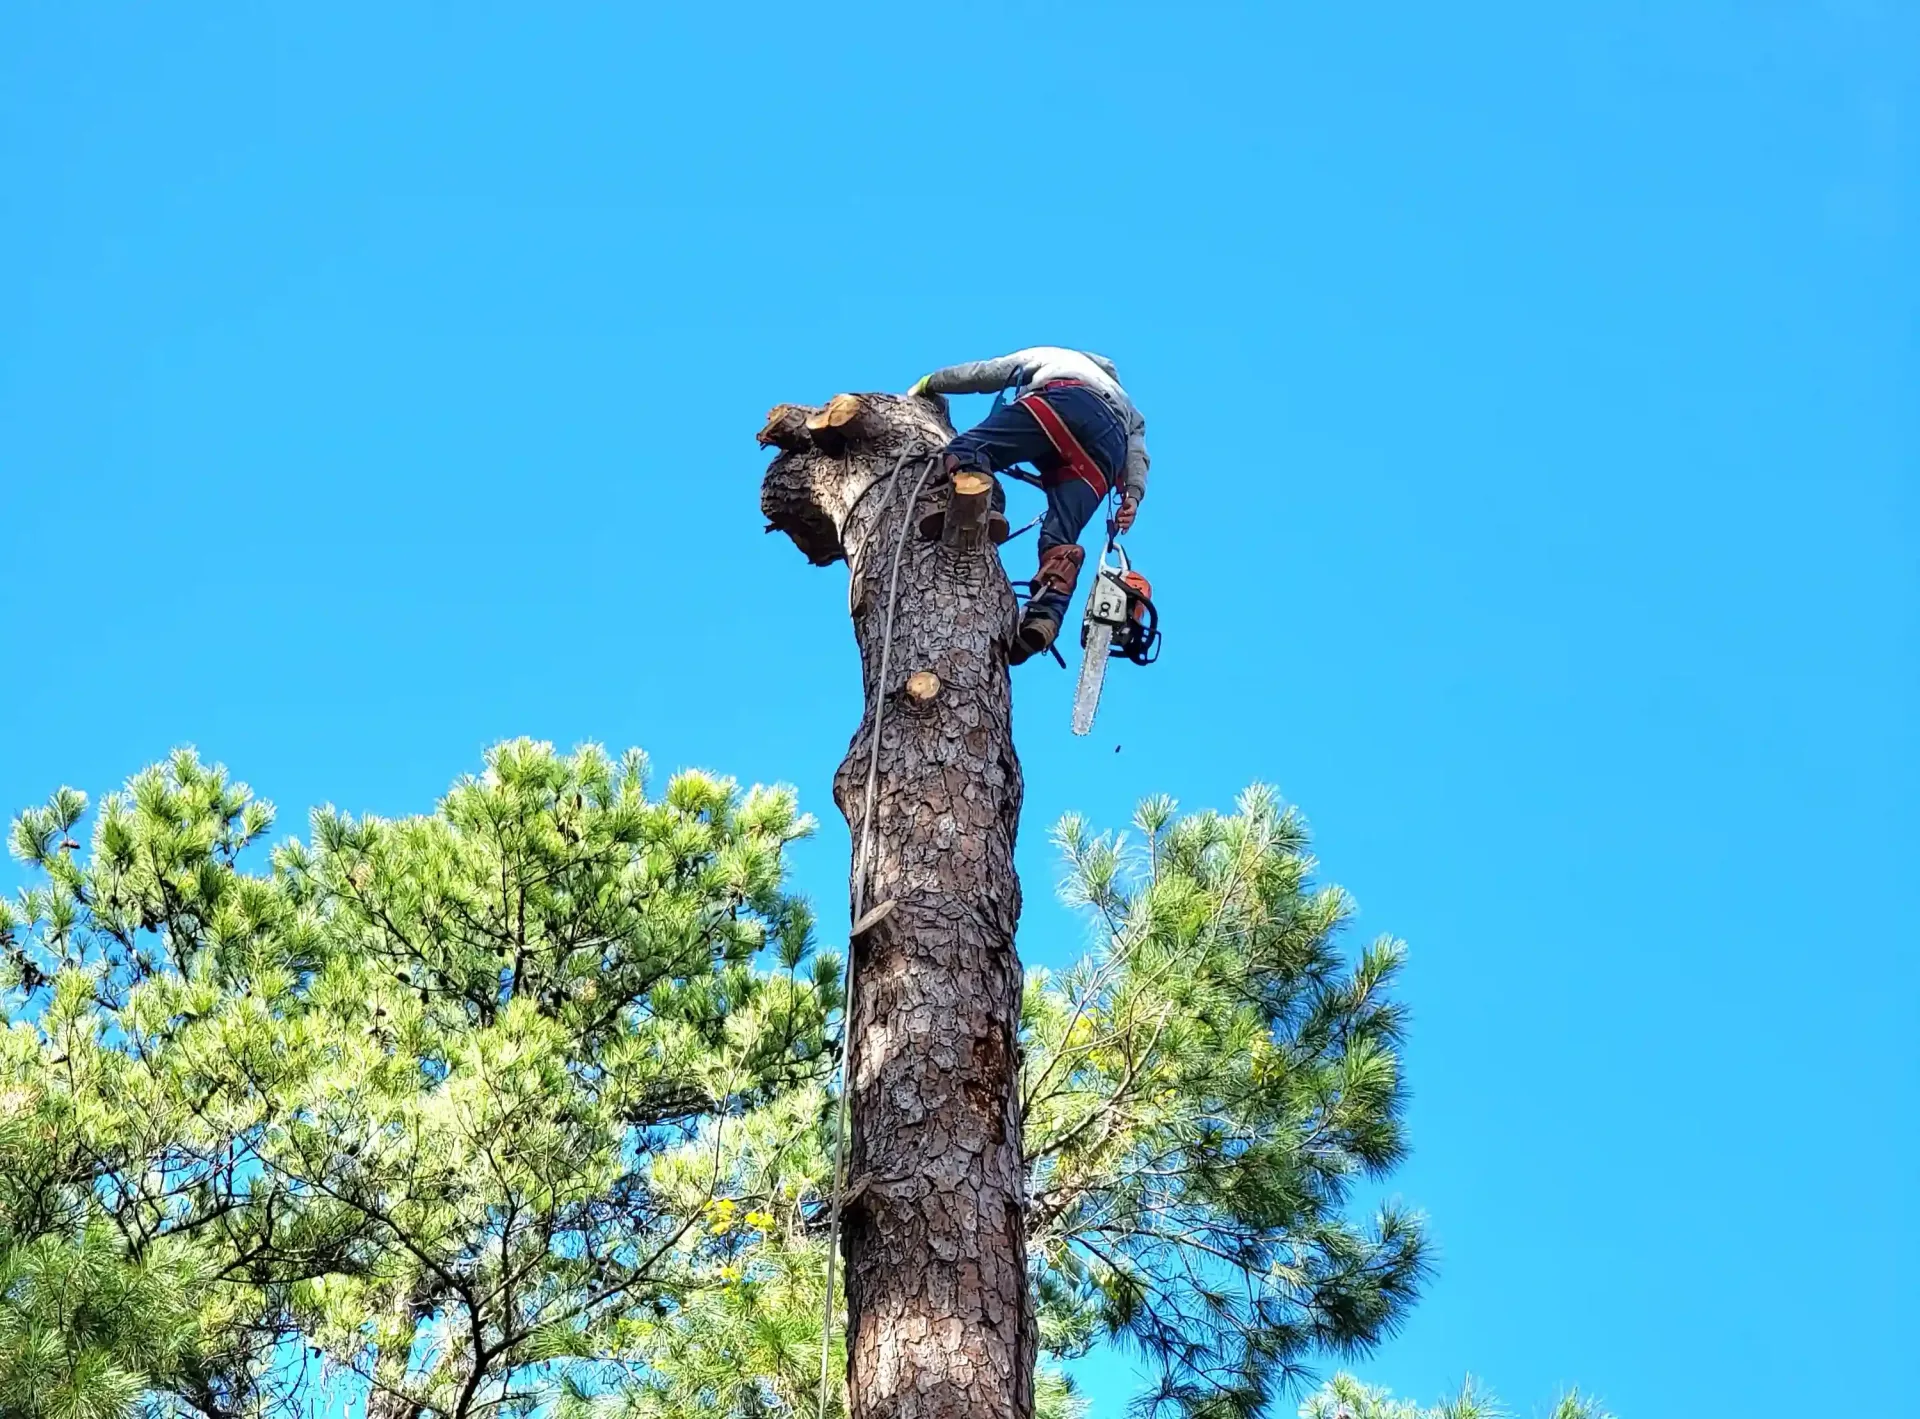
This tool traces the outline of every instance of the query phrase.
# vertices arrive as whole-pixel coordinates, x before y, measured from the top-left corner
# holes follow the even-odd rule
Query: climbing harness
[[[1044,396],[1047,390],[1084,387],[1080,381],[1056,379],[1014,401],[1035,419],[1071,476],[1085,482],[1097,496],[1106,496],[1110,491],[1107,477],[1060,416],[1047,402]],[[1057,476],[1048,482],[1069,480]]]
[[[848,1068],[854,1042],[853,973],[854,938],[865,915],[868,866],[877,789],[899,571],[906,543],[914,525],[913,512],[928,477],[941,461],[938,453],[931,453],[917,441],[905,447],[884,479],[898,488],[897,476],[910,457],[920,454],[924,464],[900,512],[900,526],[892,556],[883,611],[879,669],[874,683],[870,751],[864,790],[860,834],[854,860],[851,931],[843,974],[843,1039],[837,1073],[839,1087],[833,1139],[833,1185],[830,1210],[817,1419],[827,1419],[834,1295],[845,1184],[846,1142],[850,1103]]]
[[[1003,542],[1008,541],[1036,528],[1044,521],[1046,514],[1044,510],[1020,527],[1009,532]]]
[[[988,416],[989,420],[1011,403],[1021,402],[1016,396],[1024,383],[1024,370],[1016,367],[1008,384],[1004,385],[995,395]],[[1017,463],[999,470],[999,474],[1011,477],[1038,489],[1044,489],[1047,481],[1037,472],[1031,471]],[[1018,530],[1009,534],[1008,540],[1037,525],[1044,519],[1044,512]]]

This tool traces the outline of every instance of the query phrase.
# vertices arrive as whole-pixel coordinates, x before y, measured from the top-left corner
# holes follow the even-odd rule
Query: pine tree
[[[1382,938],[1345,963],[1335,941],[1352,908],[1339,889],[1313,887],[1304,822],[1258,788],[1244,796],[1236,814],[1177,817],[1170,801],[1149,802],[1135,817],[1139,840],[1091,835],[1073,818],[1056,835],[1069,866],[1065,895],[1095,919],[1105,939],[1093,957],[1057,978],[1032,981],[1027,996],[1023,1087],[1032,1206],[1029,1224],[1050,1313],[1049,1347],[1072,1353],[1102,1335],[1128,1343],[1157,1367],[1162,1380],[1147,1407],[1198,1416],[1257,1415],[1314,1355],[1362,1355],[1398,1326],[1427,1269],[1420,1218],[1386,1204],[1362,1227],[1347,1216],[1356,1182],[1381,1176],[1404,1155],[1399,1045],[1405,1009],[1389,994],[1401,946]]]
[[[267,1361],[279,1330],[248,1268],[254,1195],[268,1191],[251,1177],[248,1124],[259,1125],[260,1111],[228,1107],[204,1086],[200,1060],[217,1059],[227,1040],[200,1020],[206,1001],[222,997],[206,941],[247,914],[271,912],[271,890],[238,891],[232,861],[271,821],[264,806],[183,756],[174,767],[143,774],[100,815],[90,863],[73,837],[88,803],[68,788],[15,822],[10,845],[16,857],[40,869],[45,882],[0,905],[0,986],[6,986],[9,1028],[0,1043],[0,1265],[8,1279],[0,1305],[0,1361],[8,1415],[81,1414],[109,1419],[157,1390],[209,1416],[258,1408],[278,1385]]]
[[[69,789],[17,821],[12,846],[47,877],[0,921],[14,992],[7,1064],[52,1181],[101,1215],[40,1215],[21,1189],[9,1194],[8,1238],[40,1258],[57,1238],[80,1238],[90,1268],[107,1240],[130,1275],[187,1246],[205,1268],[189,1292],[203,1348],[191,1367],[150,1365],[144,1382],[209,1415],[239,1414],[289,1399],[283,1344],[303,1340],[368,1387],[371,1415],[529,1411],[582,1359],[618,1351],[635,1314],[679,1304],[719,1241],[702,1228],[721,1181],[713,1148],[692,1141],[823,1073],[827,1015],[838,1007],[838,962],[810,960],[807,910],[782,890],[781,852],[809,828],[786,791],[740,793],[727,781],[686,773],[649,799],[641,760],[503,744],[429,816],[392,822],[316,813],[310,845],[285,844],[262,871],[241,861],[271,825],[271,809],[188,753],[142,775],[101,807],[87,858],[72,837],[86,800]],[[72,1330],[67,1365],[99,1348]],[[105,1378],[96,1415],[124,1406]]]
[[[1454,1399],[1430,1406],[1393,1398],[1388,1390],[1366,1386],[1350,1375],[1337,1375],[1299,1408],[1300,1419],[1511,1419],[1510,1412],[1469,1376]],[[1597,1402],[1572,1390],[1561,1396],[1548,1412],[1548,1419],[1614,1419]]]

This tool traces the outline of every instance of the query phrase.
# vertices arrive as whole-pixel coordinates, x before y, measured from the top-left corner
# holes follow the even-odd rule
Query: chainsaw
[[[1088,592],[1081,634],[1083,657],[1073,706],[1072,733],[1083,736],[1089,734],[1098,708],[1108,660],[1118,658],[1143,666],[1157,660],[1160,637],[1149,581],[1131,567],[1125,551],[1110,535]]]

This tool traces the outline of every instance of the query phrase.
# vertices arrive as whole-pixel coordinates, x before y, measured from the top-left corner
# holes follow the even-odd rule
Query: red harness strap
[[[1062,419],[1046,402],[1043,396],[1046,389],[1061,387],[1079,387],[1079,381],[1053,381],[1039,390],[1028,394],[1015,401],[1036,419],[1073,477],[1083,480],[1098,496],[1104,497],[1109,489],[1109,483],[1097,464],[1085,450]],[[1047,476],[1044,480],[1050,486],[1068,479]]]

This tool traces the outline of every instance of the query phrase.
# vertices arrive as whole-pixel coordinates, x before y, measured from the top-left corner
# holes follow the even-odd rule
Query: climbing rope
[[[866,910],[867,873],[878,784],[879,759],[889,677],[895,605],[900,567],[919,494],[941,457],[916,441],[905,447],[884,479],[898,487],[897,475],[916,451],[924,458],[923,466],[901,510],[899,531],[892,556],[884,605],[879,669],[874,686],[871,712],[872,729],[859,839],[854,860],[851,925],[858,926]],[[839,1088],[833,1139],[833,1183],[830,1212],[817,1419],[827,1419],[835,1285],[844,1192],[850,1087],[847,1068],[854,1044],[853,975],[854,943],[850,934],[843,972],[843,1043],[837,1070]]]

